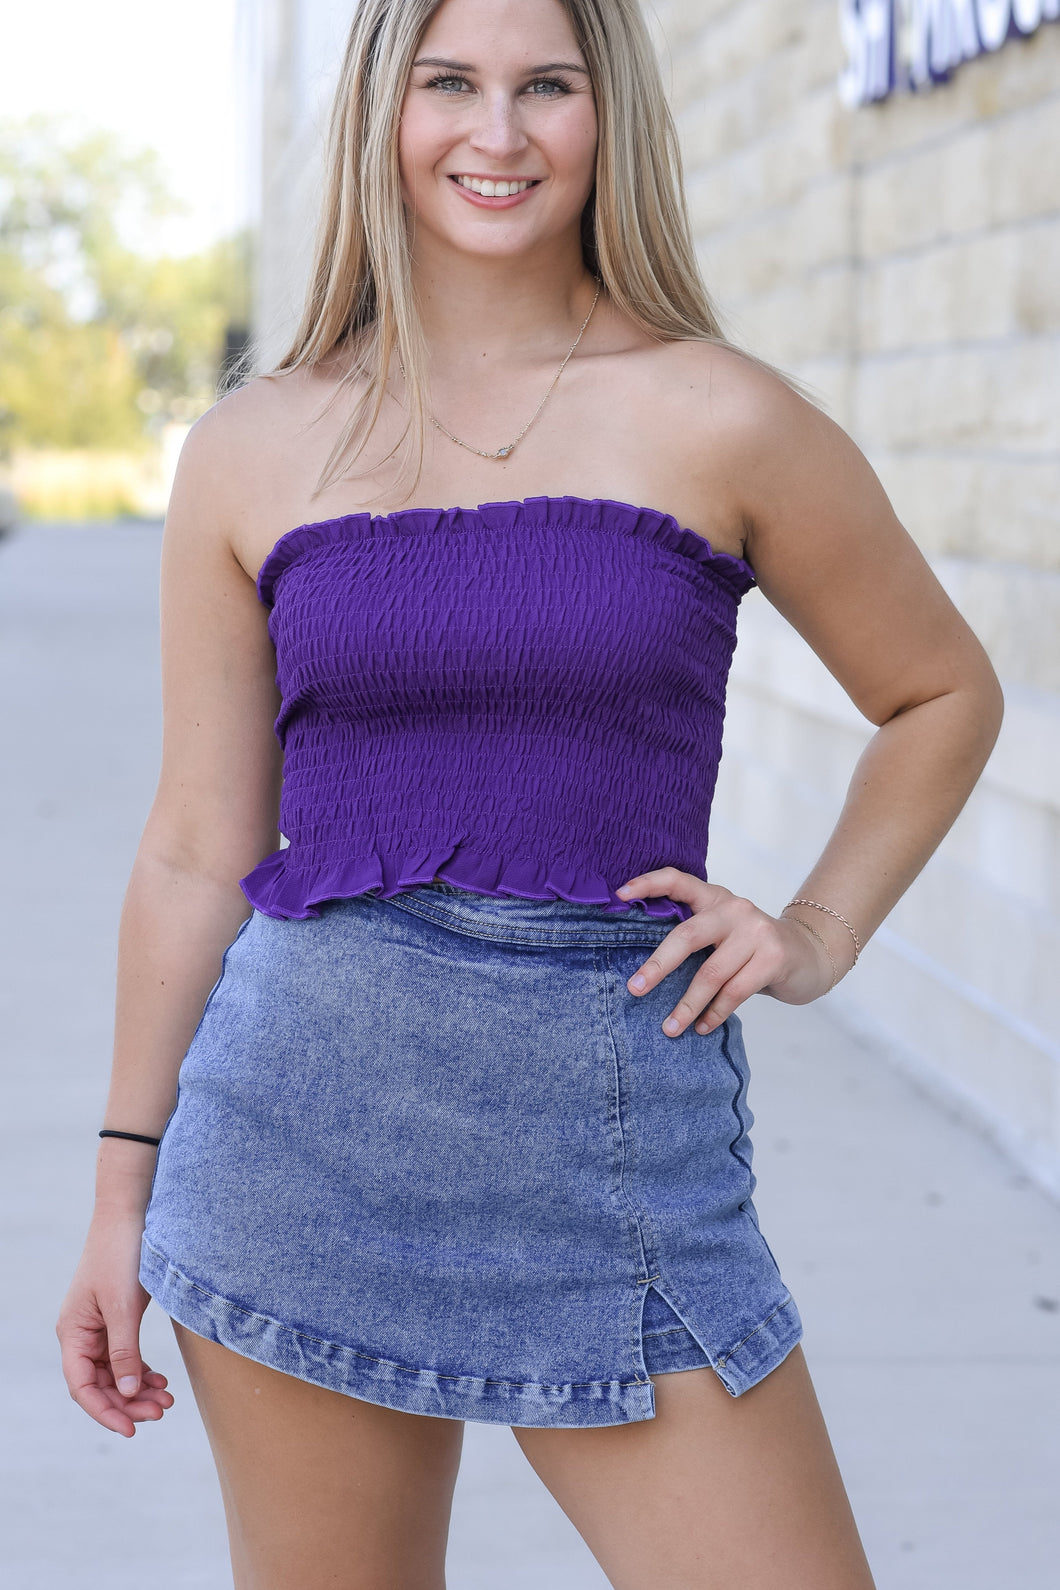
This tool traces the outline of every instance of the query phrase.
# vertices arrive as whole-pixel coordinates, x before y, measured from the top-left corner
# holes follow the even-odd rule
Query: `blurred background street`
[[[94,1426],[66,1396],[52,1323],[83,1240],[109,1056],[117,924],[122,894],[157,775],[159,740],[157,645],[158,525],[31,526],[0,544],[0,731],[8,774],[3,787],[4,911],[0,918],[4,1050],[0,1214],[4,1274],[0,1368],[0,1581],[16,1590],[223,1590],[230,1585],[221,1506],[212,1464],[167,1322],[152,1303],[144,1327],[148,1360],[170,1376],[177,1405],[128,1443]],[[805,1349],[880,1590],[1045,1590],[1060,1563],[1060,1420],[1060,1210],[981,1134],[947,1115],[892,1066],[887,1052],[850,1037],[823,1002],[798,1010],[759,997],[745,1006],[760,1220],[806,1321]],[[468,1426],[451,1541],[449,1590],[604,1590],[605,1579],[504,1428]]]

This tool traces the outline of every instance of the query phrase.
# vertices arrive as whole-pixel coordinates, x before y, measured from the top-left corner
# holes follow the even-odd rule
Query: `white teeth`
[[[461,176],[456,179],[461,186],[487,197],[507,197],[524,191],[532,184],[526,180],[498,181]]]

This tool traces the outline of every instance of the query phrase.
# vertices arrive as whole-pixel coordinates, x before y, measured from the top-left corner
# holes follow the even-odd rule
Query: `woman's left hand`
[[[824,946],[797,918],[771,916],[743,897],[670,866],[635,876],[615,892],[623,899],[663,896],[692,905],[694,915],[677,924],[626,984],[635,996],[651,991],[693,952],[714,947],[661,1027],[667,1035],[676,1037],[695,1021],[695,1031],[706,1034],[724,1022],[743,1001],[760,991],[789,1004],[805,1004],[823,995],[832,985],[835,969]]]

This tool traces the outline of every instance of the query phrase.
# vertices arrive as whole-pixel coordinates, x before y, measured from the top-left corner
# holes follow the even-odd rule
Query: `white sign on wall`
[[[1007,40],[1032,35],[1044,22],[1060,19],[1060,0],[839,0],[839,25],[847,63],[837,82],[843,103],[853,106],[881,99],[899,90],[922,90],[947,79],[960,62],[1001,48]]]

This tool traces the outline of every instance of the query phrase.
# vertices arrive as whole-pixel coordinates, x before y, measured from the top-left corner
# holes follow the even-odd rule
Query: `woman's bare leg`
[[[680,1590],[874,1590],[872,1578],[801,1348],[797,1346],[775,1370],[738,1398],[732,1398],[709,1368],[655,1376],[657,1418],[625,1426],[578,1430],[516,1428],[514,1433],[532,1466],[580,1532],[616,1590],[644,1590],[653,1585]]]
[[[217,1466],[229,1530],[235,1590],[445,1590],[444,1564],[452,1498],[459,1465],[464,1424],[459,1421],[397,1412],[312,1385],[260,1365],[173,1324]]]

